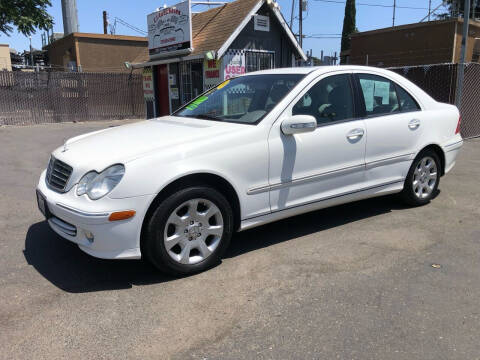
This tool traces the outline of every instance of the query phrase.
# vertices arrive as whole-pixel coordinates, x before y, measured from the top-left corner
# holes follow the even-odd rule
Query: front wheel
[[[431,150],[424,150],[414,160],[405,180],[404,188],[401,194],[404,201],[409,205],[416,206],[427,204],[436,194],[440,179],[440,162],[437,154]]]
[[[220,262],[221,257],[228,246],[233,230],[233,212],[228,202],[222,194],[213,188],[199,186],[183,189],[171,195],[161,202],[148,222],[144,249],[146,257],[158,268],[162,271],[177,275],[193,274],[204,270]]]

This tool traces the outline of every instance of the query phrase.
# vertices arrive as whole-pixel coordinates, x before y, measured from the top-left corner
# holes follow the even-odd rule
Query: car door
[[[366,131],[364,122],[356,116],[352,76],[344,71],[322,76],[304,89],[279,117],[270,131],[269,140],[270,163],[269,168],[270,201],[272,211],[277,211],[326,199],[357,191],[364,183]],[[317,128],[312,132],[290,135],[283,134],[281,130],[281,122],[290,116],[302,114],[314,116],[317,121]]]
[[[423,130],[422,124],[423,114],[417,102],[407,91],[390,79],[371,73],[356,73],[354,76],[361,101],[362,111],[364,110],[366,130],[368,134],[365,159],[366,163],[366,179],[367,185],[371,186],[394,183],[403,181],[407,174],[412,160],[417,150]]]

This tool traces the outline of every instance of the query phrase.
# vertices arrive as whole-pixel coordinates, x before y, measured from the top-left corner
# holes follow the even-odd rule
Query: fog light
[[[87,240],[91,243],[93,243],[94,239],[94,237],[93,233],[92,233],[88,231],[83,232],[85,233],[85,236]]]

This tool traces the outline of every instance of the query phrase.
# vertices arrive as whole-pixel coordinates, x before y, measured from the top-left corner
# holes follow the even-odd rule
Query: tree
[[[350,49],[350,35],[358,31],[356,27],[356,11],[355,0],[346,0],[345,11],[343,25],[341,43],[341,52],[345,51]]]
[[[464,15],[464,10],[465,0],[447,0],[445,1],[448,12],[435,15],[439,19],[456,18]],[[470,0],[470,11],[469,18],[475,17],[476,18],[480,17],[480,0]]]
[[[36,29],[47,30],[51,28],[53,24],[53,18],[47,13],[46,8],[52,5],[51,4],[50,0],[0,0],[0,31],[9,36],[13,30],[13,25],[17,28],[19,32],[26,36],[36,33]]]

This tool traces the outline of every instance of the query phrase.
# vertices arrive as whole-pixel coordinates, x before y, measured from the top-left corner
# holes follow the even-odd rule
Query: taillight
[[[461,120],[461,116],[460,114],[459,118],[455,132],[455,134],[459,134],[460,132]]]

